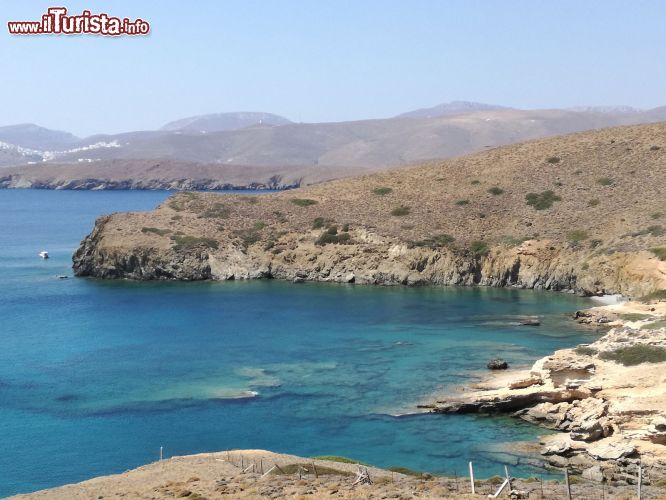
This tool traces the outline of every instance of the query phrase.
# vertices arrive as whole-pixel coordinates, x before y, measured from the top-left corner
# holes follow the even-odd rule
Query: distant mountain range
[[[639,110],[625,106],[589,107],[570,109],[522,110],[481,103],[456,101],[402,114],[392,118],[330,123],[294,123],[278,115],[256,112],[223,113],[190,117],[168,123],[158,130],[78,138],[66,132],[54,131],[34,125],[0,126],[0,167],[13,167],[0,170],[0,186],[23,185],[41,181],[37,173],[43,172],[44,182],[50,165],[69,166],[66,170],[73,179],[89,180],[105,174],[110,180],[122,164],[125,178],[116,181],[131,180],[132,165],[142,165],[136,176],[163,178],[160,168],[146,165],[170,165],[169,176],[178,170],[173,165],[181,165],[182,173],[178,182],[190,182],[196,165],[205,165],[206,176],[219,171],[216,182],[225,176],[225,167],[233,167],[233,179],[242,183],[242,167],[249,166],[247,184],[265,182],[258,173],[263,168],[272,175],[280,174],[280,170],[305,173],[292,182],[311,182],[359,172],[403,165],[425,160],[449,158],[489,148],[537,138],[615,126],[666,121],[666,106],[649,110]],[[38,163],[39,169],[18,166]]]
[[[253,126],[271,126],[288,124],[292,122],[286,118],[275,114],[258,112],[238,112],[234,113],[221,113],[195,116],[174,121],[163,126],[160,130],[169,131],[215,132],[240,129]]]

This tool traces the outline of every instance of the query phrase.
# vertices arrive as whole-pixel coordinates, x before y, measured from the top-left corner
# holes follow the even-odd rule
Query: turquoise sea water
[[[513,419],[470,416],[396,415],[413,411],[416,404],[474,377],[490,357],[501,356],[513,364],[527,364],[552,350],[584,341],[587,334],[566,319],[566,314],[587,304],[583,299],[556,293],[512,290],[437,288],[393,288],[272,282],[162,283],[109,282],[71,277],[71,255],[98,215],[115,211],[152,209],[169,194],[165,192],[0,191],[0,496],[43,488],[125,470],[157,459],[161,445],[167,456],[236,448],[263,448],[302,455],[339,454],[382,466],[398,465],[438,473],[463,474],[468,460],[474,460],[478,477],[500,474],[506,462],[515,475],[535,473],[531,465],[537,458],[501,455],[502,443],[532,439],[543,431]],[[511,325],[518,315],[540,315],[543,325],[537,328]],[[36,256],[41,249],[48,249],[52,258],[44,262]]]

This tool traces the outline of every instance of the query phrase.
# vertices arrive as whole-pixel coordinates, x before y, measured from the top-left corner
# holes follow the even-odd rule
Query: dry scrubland
[[[352,464],[321,460],[314,460],[319,477],[315,477],[312,459],[280,454],[259,450],[242,450],[229,453],[225,452],[178,457],[144,466],[118,475],[101,477],[80,483],[20,496],[14,499],[34,499],[67,500],[116,498],[146,499],[183,498],[193,500],[216,499],[233,499],[290,498],[302,500],[311,499],[440,499],[444,498],[471,499],[485,498],[489,492],[496,491],[502,480],[499,476],[484,480],[475,481],[476,494],[472,496],[469,478],[435,477],[407,470],[408,475],[370,467],[369,472],[373,485],[353,485],[358,467]],[[634,499],[637,491],[634,486],[605,486],[577,480],[571,487],[576,499],[599,499],[603,493],[607,498]],[[524,480],[514,480],[512,486],[526,498],[558,499],[567,497],[563,482],[541,482],[537,477]],[[256,472],[241,473],[241,455],[245,466],[256,463],[258,468],[263,465],[265,472],[276,463],[282,470],[264,477]],[[642,498],[663,498],[664,488],[644,486]],[[303,466],[300,479],[297,470],[299,464]],[[505,491],[501,498],[510,498]]]
[[[431,162],[420,166],[348,179],[257,197],[193,193],[178,193],[153,212],[115,215],[101,221],[82,258],[75,259],[75,269],[83,276],[178,279],[272,277],[379,283],[491,284],[564,289],[580,287],[584,292],[611,291],[646,293],[666,286],[663,261],[666,243],[666,123],[607,129],[533,141],[445,161]],[[186,253],[201,261],[208,259],[212,270],[187,275]],[[529,277],[511,281],[516,259],[528,264],[531,256],[534,262]],[[449,273],[440,279],[443,255],[457,263],[448,265]],[[128,261],[128,255],[140,253],[142,270]],[[403,259],[393,269],[383,269],[391,258]],[[146,263],[157,262],[156,272],[146,272]],[[180,265],[164,264],[179,253]],[[460,270],[460,259],[466,259],[465,269]]]

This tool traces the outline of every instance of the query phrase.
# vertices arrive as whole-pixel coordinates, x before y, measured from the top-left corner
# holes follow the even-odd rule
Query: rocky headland
[[[468,387],[429,406],[431,411],[439,413],[509,413],[530,422],[560,432],[543,437],[541,451],[545,462],[554,467],[567,469],[590,480],[633,484],[637,482],[639,465],[643,468],[643,481],[663,484],[666,474],[666,302],[649,301],[645,303],[627,303],[597,307],[576,313],[576,319],[583,323],[606,326],[611,329],[592,344],[561,350],[539,360],[528,370],[508,370],[500,374],[494,373],[481,383]]]

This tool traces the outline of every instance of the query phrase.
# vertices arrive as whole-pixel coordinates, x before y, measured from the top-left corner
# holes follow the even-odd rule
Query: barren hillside
[[[662,247],[666,246],[666,123],[613,128],[540,140],[499,148],[461,158],[323,184],[259,197],[185,193],[175,196],[151,213],[117,214],[100,220],[75,256],[75,271],[81,275],[146,279],[217,279],[267,277],[391,284],[477,284],[568,289],[584,293],[619,291],[634,295],[666,287],[666,271]]]

